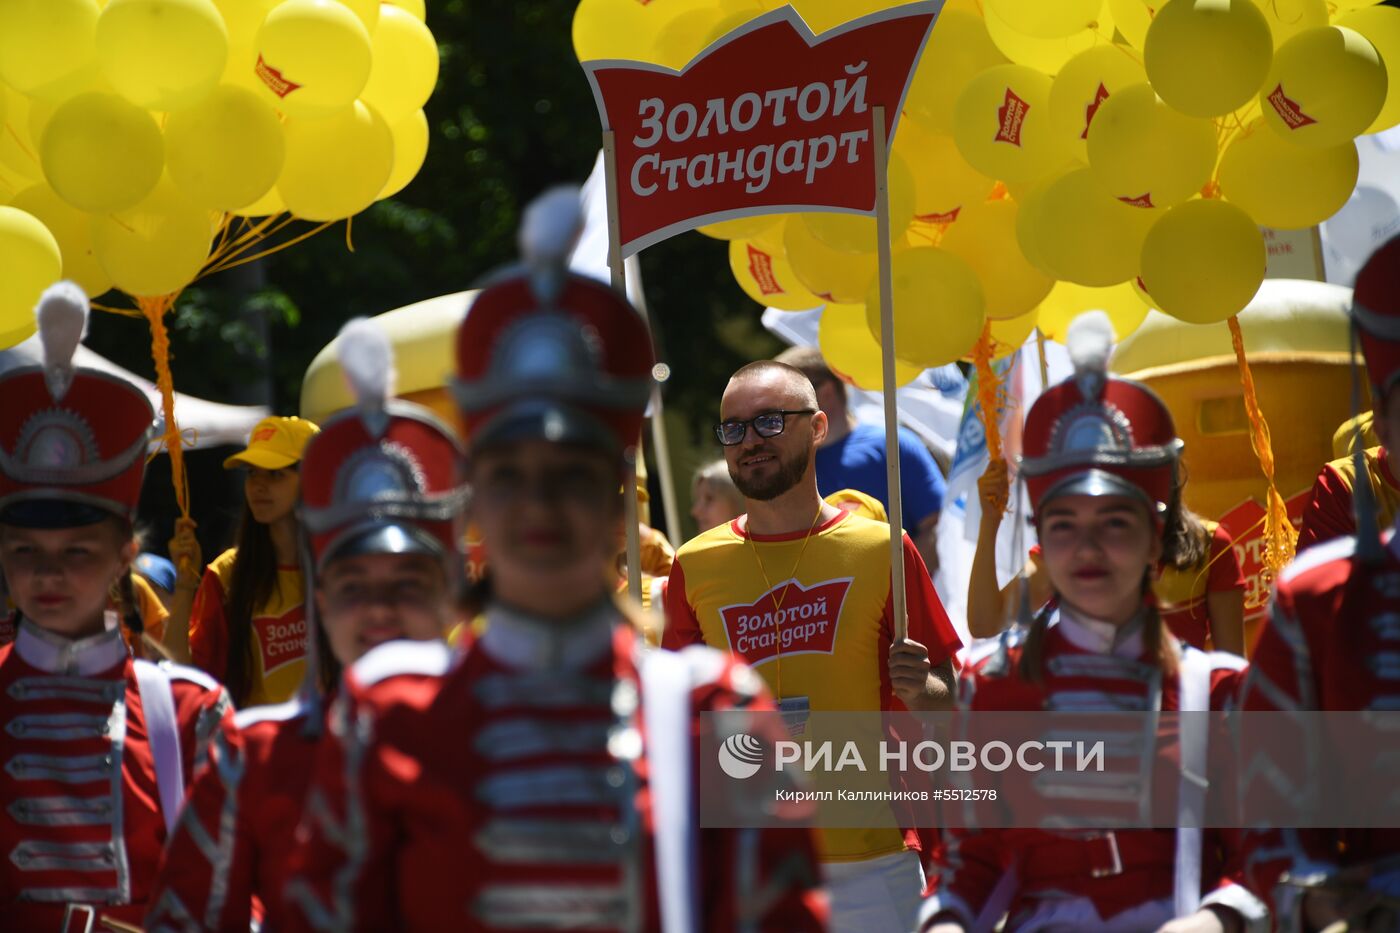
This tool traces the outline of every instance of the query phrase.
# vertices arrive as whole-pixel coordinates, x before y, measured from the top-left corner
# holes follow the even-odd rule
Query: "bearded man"
[[[907,534],[902,537],[908,611],[908,639],[895,640],[888,525],[834,507],[819,496],[814,461],[829,426],[810,381],[800,370],[776,361],[758,361],[741,368],[726,385],[716,432],[731,476],[745,499],[747,514],[703,533],[678,550],[667,587],[664,647],[674,649],[701,643],[738,654],[768,682],[791,729],[804,730],[809,712],[952,709],[952,658],[961,644],[934,590],[922,558]],[[883,931],[912,929],[923,881],[919,834],[908,822],[892,821],[909,828],[825,829],[819,838],[831,905],[831,930]]]

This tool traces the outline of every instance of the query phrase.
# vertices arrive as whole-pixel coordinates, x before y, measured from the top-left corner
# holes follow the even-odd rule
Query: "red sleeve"
[[[664,590],[665,624],[661,642],[663,649],[678,650],[690,645],[704,643],[700,625],[692,607],[688,602],[682,561],[675,559]]]
[[[218,574],[211,568],[207,567],[192,606],[190,620],[189,643],[192,663],[217,679],[223,680],[227,672],[227,624],[224,612],[224,589]]]
[[[214,736],[205,763],[196,773],[178,825],[165,846],[144,925],[147,930],[180,929],[184,917],[202,918],[219,930],[245,930],[250,928],[253,879],[253,842],[248,833],[248,820],[238,817],[257,802],[242,799],[242,781],[246,768],[246,758],[241,736],[233,728]],[[222,910],[214,917],[208,916],[212,891],[221,891]]]
[[[306,932],[330,929],[345,931],[398,929],[395,872],[398,803],[414,781],[384,764],[393,753],[375,736],[354,725],[370,715],[383,727],[383,711],[356,700],[353,682],[349,677],[330,710],[328,730],[317,747],[300,825],[296,834],[297,844],[289,858],[289,881],[284,892],[283,914],[285,930]]]
[[[1317,543],[1354,534],[1356,529],[1352,505],[1352,492],[1340,476],[1331,465],[1326,465],[1317,477],[1302,516],[1302,524],[1297,543],[1298,551]]]
[[[903,550],[909,639],[927,647],[931,663],[936,666],[946,660],[953,658],[962,646],[961,640],[953,626],[937,594],[922,558],[908,535],[903,534]],[[883,626],[893,639],[893,602],[888,597],[883,610]]]
[[[1207,583],[1208,592],[1222,592],[1237,589],[1244,590],[1245,584],[1243,572],[1229,532],[1222,526],[1218,525],[1212,537],[1210,553],[1210,568]]]
[[[926,900],[920,912],[920,930],[930,930],[935,918],[945,913],[956,917],[970,930],[1009,866],[1010,855],[1005,844],[1007,833],[1002,830],[988,830],[948,829],[943,832],[943,842],[935,848],[932,870],[926,890]]]

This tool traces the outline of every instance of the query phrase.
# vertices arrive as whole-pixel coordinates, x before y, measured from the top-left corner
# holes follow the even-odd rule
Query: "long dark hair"
[[[228,637],[227,668],[222,679],[235,705],[243,706],[252,687],[252,620],[257,607],[268,602],[278,582],[277,558],[269,527],[255,520],[245,498],[239,526],[235,540],[236,555],[234,559],[224,608]]]
[[[1182,494],[1183,483],[1178,483],[1175,487],[1167,510],[1163,532],[1163,564],[1179,571],[1185,571],[1199,566],[1206,558],[1210,550],[1211,535],[1200,517],[1185,506]]]

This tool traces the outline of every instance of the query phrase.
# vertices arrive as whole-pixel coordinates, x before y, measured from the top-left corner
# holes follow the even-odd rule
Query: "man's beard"
[[[736,486],[746,498],[759,501],[769,501],[783,494],[800,482],[805,476],[810,458],[810,449],[794,453],[791,458],[786,460],[779,454],[775,453],[778,464],[777,472],[764,479],[746,479],[731,469],[730,475]]]

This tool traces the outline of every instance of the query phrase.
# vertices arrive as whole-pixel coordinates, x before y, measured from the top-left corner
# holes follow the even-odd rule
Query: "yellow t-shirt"
[[[243,707],[285,702],[293,697],[304,676],[307,628],[304,610],[304,585],[300,567],[278,567],[276,583],[267,601],[255,609],[250,642],[251,662],[248,694],[242,703]],[[228,549],[208,566],[196,596],[191,615],[190,647],[193,663],[219,680],[224,680],[228,670],[229,635],[226,602],[236,554],[236,549]]]
[[[738,519],[705,532],[679,549],[665,594],[666,618],[663,646],[674,650],[699,642],[741,655],[764,679],[785,710],[806,709],[815,712],[873,712],[904,709],[889,685],[888,654],[893,637],[889,538],[891,526],[844,511],[812,532],[750,538]],[[906,534],[903,538],[910,639],[925,645],[935,666],[954,655],[961,643],[935,592],[922,560]],[[834,861],[868,859],[916,845],[912,832],[878,829],[825,829],[821,835],[823,858]],[[850,774],[838,785],[851,789]]]

